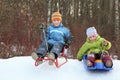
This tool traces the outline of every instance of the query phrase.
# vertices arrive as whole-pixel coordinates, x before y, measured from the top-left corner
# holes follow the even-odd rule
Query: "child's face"
[[[55,19],[52,21],[55,26],[59,26],[61,22],[61,20],[57,19]]]
[[[95,41],[97,37],[98,36],[90,36],[89,39],[91,42]]]

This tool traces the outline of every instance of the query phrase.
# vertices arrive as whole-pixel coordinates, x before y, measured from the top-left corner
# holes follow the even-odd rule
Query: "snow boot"
[[[106,52],[102,54],[102,62],[104,63],[105,67],[110,68],[114,65],[113,64],[111,57],[110,58],[109,53],[106,53]]]
[[[113,65],[112,60],[106,60],[105,67],[110,68],[112,68]]]
[[[89,67],[93,67],[94,66],[93,62],[89,61],[91,60],[86,60],[86,65]]]
[[[48,56],[49,58],[55,60],[55,54],[54,53],[50,53]],[[50,59],[48,64],[50,65],[53,65],[53,61],[51,60]]]
[[[89,66],[93,67],[94,65],[95,59],[95,55],[92,53],[87,55],[86,65]]]
[[[36,60],[37,60],[37,61],[38,65],[42,64],[44,62],[41,60],[38,61],[37,58],[38,60],[39,57],[34,51],[31,55],[34,60]]]
[[[31,55],[34,60],[37,60],[39,58],[37,54],[36,54],[34,51]]]

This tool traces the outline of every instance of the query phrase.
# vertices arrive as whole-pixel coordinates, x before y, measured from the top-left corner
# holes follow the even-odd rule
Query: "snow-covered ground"
[[[30,56],[26,56],[24,57],[16,57],[8,59],[0,59],[0,80],[120,80],[120,60],[113,60],[114,67],[113,65],[113,70],[109,71],[89,71],[84,68],[84,66],[83,62],[79,62],[79,61],[75,59],[73,60],[74,59],[69,59],[68,62],[59,68],[57,68],[54,66],[49,66],[47,62],[46,62],[41,65],[37,67],[34,66],[34,61]]]

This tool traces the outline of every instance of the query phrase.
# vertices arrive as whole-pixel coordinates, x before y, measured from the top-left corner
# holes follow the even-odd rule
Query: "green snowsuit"
[[[77,57],[79,60],[82,59],[83,55],[86,54],[90,54],[92,52],[97,53],[95,54],[109,50],[111,48],[111,44],[108,40],[108,45],[107,46],[103,46],[103,43],[105,39],[101,37],[98,35],[96,41],[92,42],[91,43],[87,37],[87,40],[86,41],[79,50],[77,54]]]

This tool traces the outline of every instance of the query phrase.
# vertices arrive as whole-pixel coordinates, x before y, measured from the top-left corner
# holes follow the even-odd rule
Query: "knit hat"
[[[62,21],[62,15],[58,12],[54,12],[52,15],[52,21],[54,21],[56,19]]]
[[[96,36],[97,36],[97,29],[96,31],[95,27],[89,27],[86,31],[86,33],[87,37]]]

